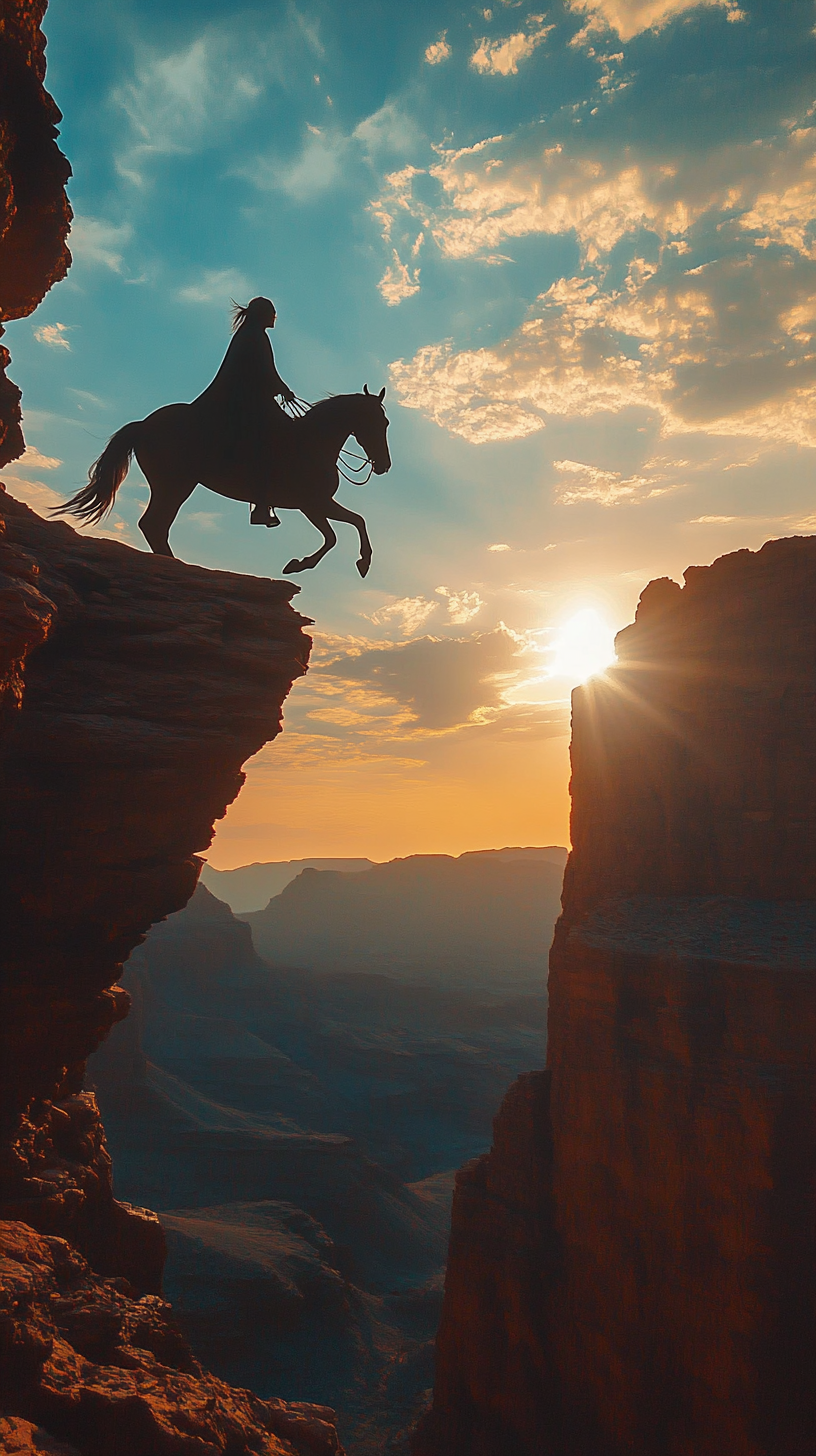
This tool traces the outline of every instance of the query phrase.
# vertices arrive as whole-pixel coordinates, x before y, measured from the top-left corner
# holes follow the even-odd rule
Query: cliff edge
[[[2,920],[0,1191],[0,1443],[0,1451],[60,1451],[107,1456],[214,1456],[246,1452],[327,1456],[340,1451],[332,1412],[320,1407],[258,1398],[225,1385],[198,1366],[159,1293],[166,1245],[157,1217],[113,1199],[110,1160],[93,1093],[83,1090],[84,1061],[128,1010],[129,996],[117,983],[125,959],[153,923],[185,905],[194,888],[214,824],[241,788],[243,762],[280,731],[282,704],[294,679],[305,671],[310,643],[290,602],[297,588],[283,583],[194,568],[46,522],[0,492],[0,916]]]
[[[634,624],[618,636],[618,665],[573,693],[572,850],[551,957],[548,1068],[513,1085],[496,1120],[492,1151],[459,1172],[433,1403],[414,1440],[418,1456],[711,1456],[802,1456],[816,1441],[816,1153],[812,1133],[816,1101],[816,538],[778,540],[686,572],[684,587],[664,579],[645,588]]]

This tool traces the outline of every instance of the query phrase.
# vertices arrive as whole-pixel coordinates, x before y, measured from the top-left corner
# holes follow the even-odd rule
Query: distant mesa
[[[230,906],[235,915],[262,909],[305,869],[335,871],[341,873],[357,873],[371,868],[375,861],[365,858],[306,858],[290,860],[254,863],[229,870],[218,870],[207,863],[203,866],[201,880],[216,897]]]
[[[229,905],[234,914],[240,915],[262,909],[305,869],[343,873],[359,873],[372,868],[376,862],[368,858],[328,857],[254,863],[227,870],[218,870],[208,863],[203,866],[201,880],[217,898]],[[540,859],[564,866],[568,851],[558,846],[543,847],[511,847],[495,850],[474,851],[469,854],[495,857],[505,860]]]
[[[305,869],[261,911],[241,915],[251,927],[257,951],[278,966],[290,966],[317,972],[365,971],[432,984],[496,984],[505,988],[543,982],[546,974],[546,957],[559,909],[566,850],[556,846],[477,851],[455,858],[444,855],[417,855],[381,864],[355,874]]]

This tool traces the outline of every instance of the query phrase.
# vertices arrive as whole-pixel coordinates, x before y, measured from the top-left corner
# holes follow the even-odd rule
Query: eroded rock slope
[[[66,1298],[40,1270],[35,1281],[51,1313],[18,1302],[19,1264],[37,1266],[49,1239],[68,1240],[73,1261],[87,1260],[93,1278],[124,1279],[123,1304],[157,1293],[166,1248],[156,1215],[113,1199],[110,1160],[93,1093],[82,1090],[85,1060],[128,1009],[129,995],[117,985],[123,962],[153,922],[182,907],[193,891],[214,824],[242,786],[242,763],[280,730],[282,703],[294,678],[305,671],[309,645],[288,584],[200,570],[133,551],[117,543],[81,537],[67,526],[47,523],[5,494],[0,496],[0,565],[3,613],[0,631],[0,677],[6,686],[0,750],[0,836],[2,941],[0,1219],[46,1237],[22,1261],[10,1253],[0,1272],[8,1312],[4,1328],[13,1357],[34,1342],[48,1365],[54,1300]],[[147,1446],[124,1442],[127,1411],[142,1420],[125,1387],[148,1388],[147,1375],[115,1376],[123,1393],[121,1411],[108,1427],[90,1420],[99,1375],[68,1355],[47,1378],[62,1384],[60,1401],[43,1395],[42,1370],[21,1382],[12,1377],[0,1392],[5,1410],[25,1423],[54,1419],[49,1431],[85,1453],[275,1450],[270,1427],[249,1422],[246,1439],[219,1412],[226,1395],[202,1387],[197,1393],[160,1375],[149,1399],[168,1409],[170,1426],[185,1426],[188,1401],[213,1411],[212,1427]],[[126,1356],[114,1353],[100,1363],[108,1369],[144,1369],[143,1355]]]

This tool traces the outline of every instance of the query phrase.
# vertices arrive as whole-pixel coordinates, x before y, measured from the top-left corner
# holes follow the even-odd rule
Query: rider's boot
[[[253,505],[250,517],[250,523],[254,525],[262,525],[268,527],[272,527],[279,526],[281,523],[274,510],[268,504],[260,503]]]

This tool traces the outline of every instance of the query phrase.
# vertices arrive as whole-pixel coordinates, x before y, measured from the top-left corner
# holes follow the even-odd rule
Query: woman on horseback
[[[331,522],[342,521],[355,527],[361,543],[357,569],[365,577],[373,555],[364,519],[335,500],[341,479],[339,463],[346,442],[351,435],[362,449],[362,469],[381,476],[392,467],[387,440],[388,421],[383,405],[385,392],[330,396],[316,403],[291,419],[276,401],[292,402],[294,395],[278,374],[267,332],[275,323],[275,308],[267,298],[257,298],[235,312],[234,337],[215,379],[193,402],[166,405],[117,429],[90,470],[87,484],[58,509],[88,524],[98,524],[109,512],[134,455],[151,491],[149,501],[138,526],[153,553],[173,558],[168,533],[182,506],[199,484],[225,498],[252,503],[253,524],[279,525],[269,514],[272,506],[301,511],[323,536],[323,545],[304,558],[292,558],[282,570],[286,573],[312,569],[338,541]]]
[[[278,373],[267,331],[275,327],[276,311],[270,299],[255,297],[246,306],[234,305],[233,337],[223,361],[213,381],[193,403],[203,408],[212,423],[214,433],[213,448],[224,463],[239,465],[253,483],[258,480],[258,502],[252,505],[250,520],[252,524],[275,526],[281,524],[264,496],[263,486],[269,479],[269,458],[282,454],[291,420],[276,401],[293,402],[296,396]]]

